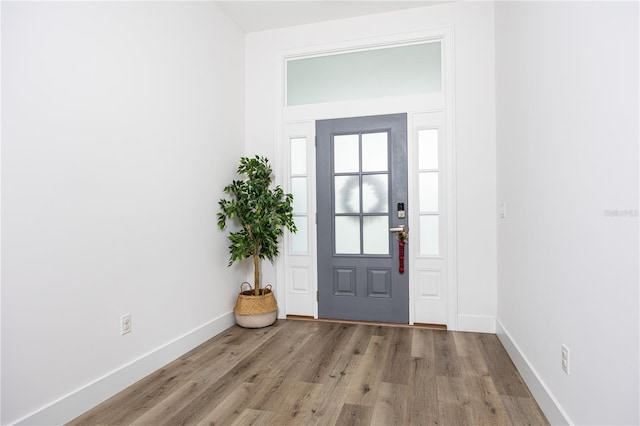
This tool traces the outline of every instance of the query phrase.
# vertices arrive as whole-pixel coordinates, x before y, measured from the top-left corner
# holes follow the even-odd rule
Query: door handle
[[[404,225],[399,225],[398,227],[390,228],[389,231],[392,232],[396,232],[398,241],[402,242],[406,242],[408,237],[408,230],[406,226]]]

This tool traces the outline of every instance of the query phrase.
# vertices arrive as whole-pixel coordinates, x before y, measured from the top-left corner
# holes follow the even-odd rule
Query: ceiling
[[[302,1],[249,1],[238,0],[234,1],[214,1],[245,33],[255,32],[272,29],[320,22],[399,10],[447,3],[453,0],[435,1],[430,0],[394,1],[376,1],[360,0],[350,1],[328,0]]]

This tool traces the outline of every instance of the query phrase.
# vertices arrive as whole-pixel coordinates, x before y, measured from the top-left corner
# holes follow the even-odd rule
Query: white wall
[[[494,31],[494,10],[491,2],[466,2],[401,11],[248,34],[246,40],[246,104],[247,152],[276,157],[276,138],[277,97],[284,96],[276,91],[276,56],[284,50],[379,37],[454,26],[455,52],[455,134],[457,150],[458,228],[458,309],[461,325],[468,329],[479,325],[493,327],[496,310],[496,245],[495,198]],[[267,263],[263,268],[267,281],[274,282],[274,269]]]
[[[639,409],[638,196],[639,42],[637,2],[497,2],[496,7],[496,41],[498,200],[507,204],[507,218],[498,222],[498,324],[503,340],[529,381],[530,387],[538,390],[538,401],[546,407],[549,418],[553,423],[572,422],[576,424],[640,424]],[[561,371],[561,344],[570,348],[570,376]],[[635,216],[613,217],[607,213],[614,210],[629,211]]]
[[[230,313],[241,276],[239,268],[227,268],[227,239],[216,227],[217,200],[234,174],[238,157],[244,153],[244,35],[213,3],[151,2],[2,2],[2,425],[26,418],[26,423],[59,423],[80,414],[87,408],[201,342],[232,319]],[[123,313],[132,313],[133,333],[120,337],[119,319]]]

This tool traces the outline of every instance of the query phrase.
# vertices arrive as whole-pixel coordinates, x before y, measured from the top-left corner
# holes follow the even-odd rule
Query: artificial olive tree
[[[254,269],[254,295],[260,295],[260,282],[259,259],[267,259],[273,262],[279,253],[279,238],[283,235],[285,227],[295,234],[297,230],[293,216],[293,195],[284,193],[280,185],[270,189],[272,181],[272,170],[266,157],[256,156],[252,158],[242,157],[236,173],[244,178],[234,181],[224,188],[224,192],[231,196],[232,200],[220,199],[219,204],[221,212],[217,213],[219,229],[223,230],[226,226],[227,220],[236,220],[242,228],[237,232],[230,232],[228,238],[231,243],[229,247],[230,253],[229,266],[235,261],[239,261],[249,257],[253,257]]]

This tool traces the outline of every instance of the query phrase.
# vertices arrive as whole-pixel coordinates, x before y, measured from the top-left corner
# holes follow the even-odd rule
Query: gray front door
[[[318,317],[356,320],[409,323],[408,264],[401,273],[398,239],[392,229],[407,225],[407,134],[406,114],[376,116],[316,121],[317,149],[318,270]],[[407,262],[408,250],[403,257]]]

